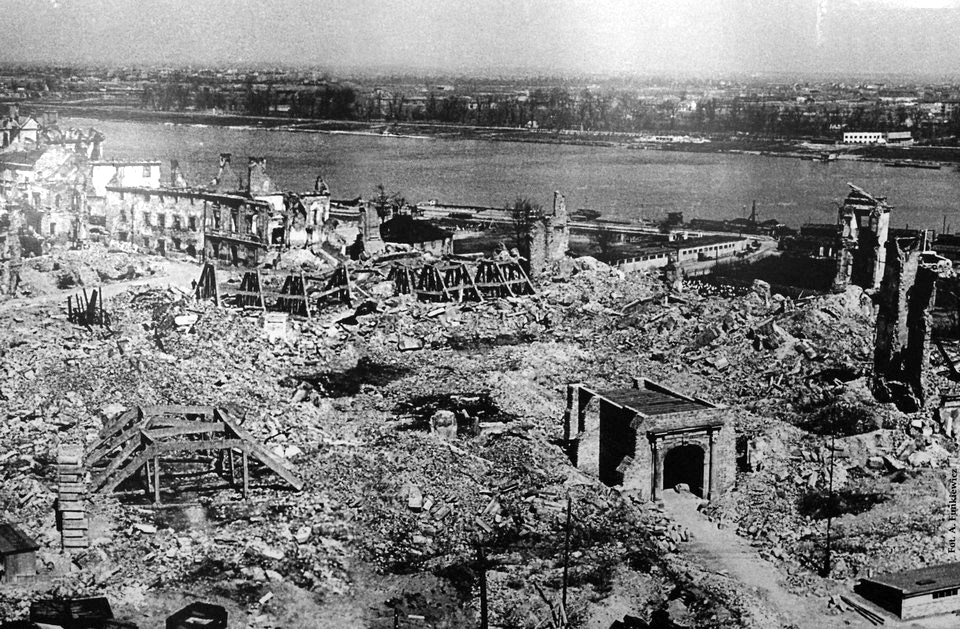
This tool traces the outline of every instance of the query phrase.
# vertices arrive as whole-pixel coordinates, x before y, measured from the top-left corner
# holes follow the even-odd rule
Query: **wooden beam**
[[[242,450],[242,480],[243,484],[242,491],[242,495],[245,500],[248,497],[249,489],[249,481],[248,458],[246,450]]]
[[[287,462],[274,455],[254,440],[252,436],[234,422],[226,411],[218,408],[218,414],[227,427],[246,445],[245,452],[249,452],[275,473],[286,481],[298,491],[302,489],[303,483],[288,467]]]
[[[155,456],[153,461],[154,473],[154,502],[159,505],[161,503],[160,488],[160,460],[159,456]]]
[[[304,302],[304,306],[306,311],[306,316],[308,320],[312,318],[310,308],[309,299],[307,293],[307,285],[303,271],[301,269],[300,274],[300,285],[302,293],[302,297]]]
[[[153,441],[162,438],[195,434],[199,434],[220,433],[225,432],[226,429],[223,423],[204,423],[197,422],[198,425],[190,427],[174,427],[154,429],[147,429],[142,432]]]
[[[210,406],[194,405],[150,405],[141,407],[142,411],[144,417],[151,417],[177,415],[204,415],[213,418],[214,407]]]

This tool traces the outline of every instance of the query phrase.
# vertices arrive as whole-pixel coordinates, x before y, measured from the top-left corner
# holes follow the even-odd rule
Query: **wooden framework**
[[[212,263],[206,263],[203,268],[195,289],[196,299],[213,299],[218,307],[229,301],[238,306],[285,312],[310,319],[316,310],[320,309],[327,299],[336,299],[348,305],[352,305],[353,291],[349,269],[345,264],[324,275],[307,275],[302,272],[280,276],[263,276],[260,270],[243,272],[239,289],[234,289],[225,284],[222,289],[217,277],[217,270]],[[279,286],[279,290],[271,290],[271,286]]]
[[[535,288],[517,261],[481,260],[474,274],[465,262],[448,262],[415,266],[401,263],[395,264],[389,269],[388,280],[393,282],[399,294],[412,294],[418,299],[426,301],[460,301],[469,300],[484,301],[485,297],[495,298],[521,295],[536,294]]]
[[[89,295],[84,288],[81,294],[67,297],[68,320],[72,323],[89,327],[96,325],[109,328],[110,322],[109,314],[104,311],[102,301],[102,289],[96,287]]]
[[[476,287],[487,296],[494,297],[508,297],[522,295],[535,295],[536,291],[529,278],[518,261],[514,260],[496,260],[482,259],[479,264],[475,278]]]
[[[88,449],[84,458],[86,467],[91,475],[90,491],[104,493],[112,492],[127,479],[139,474],[146,492],[152,493],[155,503],[160,504],[161,469],[166,457],[168,463],[185,462],[182,457],[173,457],[174,454],[191,453],[203,458],[188,461],[211,463],[212,470],[235,487],[239,485],[245,498],[249,493],[249,458],[254,459],[299,491],[303,484],[290,468],[290,464],[255,441],[225,409],[206,406],[143,406],[129,409],[101,431],[100,439]]]
[[[387,278],[394,283],[398,292],[402,294],[412,294],[425,301],[463,301],[467,299],[483,301],[482,295],[474,284],[471,272],[465,263],[456,262],[450,263],[427,264],[419,267],[413,267],[403,264],[397,264],[391,267]]]

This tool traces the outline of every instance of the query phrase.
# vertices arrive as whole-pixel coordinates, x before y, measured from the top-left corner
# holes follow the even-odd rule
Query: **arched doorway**
[[[704,461],[705,457],[704,450],[698,445],[683,445],[672,448],[665,454],[663,464],[663,489],[671,489],[682,482],[690,487],[691,492],[698,496],[703,497]]]

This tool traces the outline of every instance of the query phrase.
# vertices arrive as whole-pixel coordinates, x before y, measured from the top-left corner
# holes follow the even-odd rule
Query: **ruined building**
[[[917,247],[920,252],[928,250],[932,242],[932,232],[924,230],[890,228],[890,215],[892,208],[883,197],[874,197],[855,185],[847,183],[851,190],[838,211],[837,225],[831,230],[824,229],[821,236],[812,244],[819,246],[821,252],[827,251],[837,263],[831,287],[834,292],[842,292],[851,284],[870,290],[878,290],[885,275],[886,258],[888,254],[887,242],[895,238],[903,238],[917,241]]]
[[[6,149],[11,148],[23,150],[36,149],[39,145],[41,130],[41,126],[37,120],[30,116],[22,116],[17,105],[13,104],[9,106],[7,115],[0,117],[0,149]]]
[[[261,263],[268,250],[289,247],[306,247],[324,242],[324,224],[329,218],[330,194],[324,183],[323,188],[298,194],[279,190],[267,173],[265,157],[249,157],[246,183],[234,172],[230,153],[221,153],[217,175],[204,187],[189,187],[177,161],[172,162],[169,183],[163,186],[145,186],[117,184],[107,186],[106,211],[106,229],[115,238],[164,254],[170,251],[177,251],[233,265],[251,266]]]
[[[567,210],[564,196],[557,190],[554,194],[552,213],[534,217],[531,223],[528,235],[527,255],[529,266],[529,274],[532,279],[542,275],[557,262],[565,258],[569,245],[569,239],[570,235]]]
[[[856,239],[856,250],[852,258],[852,266],[850,274],[851,283],[866,289],[877,289],[883,279],[891,208],[886,202],[884,197],[873,197],[860,188],[849,183],[851,190],[840,209],[840,218],[844,225],[850,223],[850,236]]]
[[[921,405],[924,398],[923,368],[926,364],[930,326],[930,309],[934,302],[938,273],[936,269],[925,266],[920,262],[921,238],[897,237],[886,242],[886,263],[878,297],[874,367],[882,392],[881,397],[899,399],[912,395]],[[903,391],[894,383],[902,383],[907,390]]]
[[[21,263],[21,248],[20,239],[21,213],[19,208],[12,205],[5,205],[0,198],[0,296],[7,295],[14,295],[19,283]]]
[[[582,471],[598,477],[603,483],[637,493],[644,499],[659,499],[663,491],[684,484],[693,494],[711,500],[733,485],[735,478],[735,436],[729,410],[701,399],[687,396],[647,379],[634,380],[634,387],[600,392],[579,384],[568,385],[565,419],[565,436],[573,462]]]

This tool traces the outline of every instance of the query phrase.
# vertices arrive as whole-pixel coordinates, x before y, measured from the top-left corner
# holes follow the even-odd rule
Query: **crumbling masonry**
[[[847,183],[851,190],[838,211],[839,242],[836,248],[837,270],[833,285],[834,291],[842,291],[851,283],[868,290],[878,288],[883,277],[888,239],[891,207],[887,204],[884,197],[874,197],[855,185]]]
[[[552,265],[565,257],[569,246],[569,231],[568,216],[564,196],[558,190],[554,194],[552,213],[533,218],[528,236],[529,248],[529,274],[532,279],[544,274]]]
[[[911,394],[922,404],[924,397],[924,388],[922,379],[923,367],[927,361],[927,349],[930,326],[930,309],[934,300],[938,274],[935,270],[922,266],[919,258],[921,243],[917,238],[895,238],[888,241],[886,247],[886,261],[883,278],[878,295],[878,306],[874,365],[877,378],[889,382],[899,382],[907,385]]]

